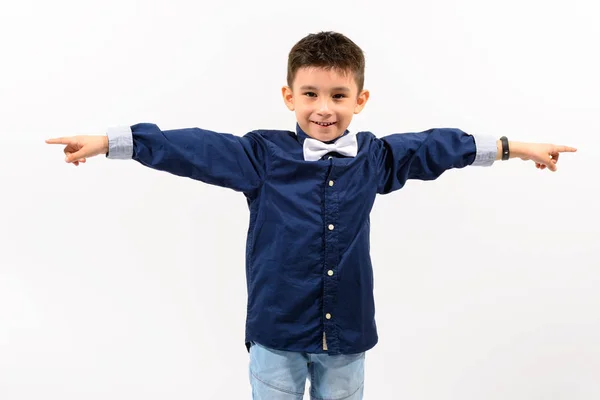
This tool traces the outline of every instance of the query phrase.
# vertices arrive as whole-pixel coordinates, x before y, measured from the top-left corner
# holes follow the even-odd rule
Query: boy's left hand
[[[536,168],[543,170],[543,169],[547,168],[553,172],[557,170],[557,165],[560,153],[567,152],[574,152],[578,150],[572,147],[561,145],[534,143],[514,142],[509,142],[509,149],[512,157],[518,157],[524,160],[530,160],[534,161]]]

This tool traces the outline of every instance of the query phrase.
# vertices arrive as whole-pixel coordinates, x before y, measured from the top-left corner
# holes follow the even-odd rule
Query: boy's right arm
[[[79,136],[46,140],[47,143],[66,144],[65,153],[69,158],[67,162],[85,162],[86,157],[103,154],[112,159],[133,159],[148,167],[243,192],[248,192],[258,188],[264,181],[268,168],[269,155],[266,141],[255,132],[251,132],[242,137],[198,128],[190,128],[161,131],[157,125],[149,123],[142,123],[127,127],[115,127],[108,129],[106,136]]]

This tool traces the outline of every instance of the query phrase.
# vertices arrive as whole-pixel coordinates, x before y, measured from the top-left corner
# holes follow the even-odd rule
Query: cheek
[[[312,108],[306,105],[302,104],[298,104],[296,107],[296,114],[300,116],[310,116],[312,113]]]
[[[353,112],[353,108],[351,108],[345,107],[344,109],[340,111],[340,117],[347,119],[352,118]]]

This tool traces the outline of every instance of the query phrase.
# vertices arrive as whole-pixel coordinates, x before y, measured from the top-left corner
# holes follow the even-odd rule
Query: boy
[[[490,166],[496,160],[516,157],[534,161],[537,168],[555,171],[559,153],[577,151],[572,147],[517,142],[467,134],[457,129],[431,129],[425,132],[396,134],[378,138],[369,132],[350,133],[347,129],[354,114],[361,112],[369,98],[369,92],[363,88],[365,60],[361,49],[344,35],[332,31],[308,35],[297,43],[289,52],[287,85],[281,90],[286,107],[296,113],[296,131],[255,130],[242,137],[195,128],[161,131],[155,124],[147,123],[109,129],[106,135],[56,138],[45,142],[65,145],[66,162],[77,165],[92,156],[103,154],[112,159],[133,159],[149,167],[242,192],[247,199],[251,215],[246,250],[246,271],[248,298],[245,340],[250,356],[250,380],[254,399],[302,399],[307,377],[311,380],[310,396],[314,399],[362,399],[365,352],[375,346],[377,338],[374,310],[372,269],[369,251],[369,214],[376,195],[390,193],[401,188],[408,179],[433,180],[450,168],[462,168],[468,165]]]

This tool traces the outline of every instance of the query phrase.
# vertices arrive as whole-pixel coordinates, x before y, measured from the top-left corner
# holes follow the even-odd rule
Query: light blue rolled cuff
[[[108,128],[106,133],[108,138],[108,144],[109,150],[106,157],[110,159],[131,159],[133,155],[133,140],[131,126],[117,126]]]
[[[488,135],[479,135],[475,134],[471,136],[473,136],[475,141],[476,149],[476,154],[474,162],[470,165],[477,166],[491,166],[496,159],[498,150],[497,149],[497,139],[492,136]]]

